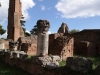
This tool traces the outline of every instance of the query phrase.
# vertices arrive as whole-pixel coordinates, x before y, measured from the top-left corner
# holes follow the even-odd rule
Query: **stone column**
[[[49,38],[48,31],[50,27],[50,25],[49,21],[45,20],[38,20],[37,23],[38,31],[38,35],[37,48],[37,56],[43,56],[48,55],[48,40]]]

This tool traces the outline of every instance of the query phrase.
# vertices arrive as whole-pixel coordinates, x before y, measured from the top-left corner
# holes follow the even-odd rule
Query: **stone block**
[[[42,66],[45,67],[45,66],[47,62],[51,62],[52,60],[53,59],[49,56],[44,56],[46,57],[37,57],[34,59],[36,63],[37,63]]]
[[[45,66],[46,69],[51,70],[56,68],[59,67],[59,63],[57,62],[47,62]]]
[[[72,70],[84,73],[86,73],[92,70],[92,61],[90,59],[77,57],[68,57],[66,61],[66,67]]]
[[[5,47],[4,43],[0,43],[0,49],[5,49]]]
[[[56,55],[52,55],[54,56],[51,56],[52,60],[52,62],[57,62],[61,61],[61,57]]]
[[[12,53],[13,58],[19,58],[19,53],[17,52],[13,52],[13,55]]]

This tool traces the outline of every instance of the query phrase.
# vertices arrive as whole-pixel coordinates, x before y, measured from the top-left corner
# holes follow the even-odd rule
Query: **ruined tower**
[[[39,20],[37,21],[38,35],[37,48],[37,55],[40,56],[40,55],[44,56],[48,55],[48,42],[49,36],[48,31],[50,27],[50,24],[48,20]]]
[[[60,29],[59,27],[58,33],[68,33],[68,29],[69,29],[67,24],[63,22],[61,25]]]
[[[20,0],[9,0],[9,4],[8,15],[8,32],[7,39],[12,39],[13,41],[17,41],[19,37],[23,37],[24,35],[24,33],[21,26],[20,21],[22,14],[21,7],[22,9]]]

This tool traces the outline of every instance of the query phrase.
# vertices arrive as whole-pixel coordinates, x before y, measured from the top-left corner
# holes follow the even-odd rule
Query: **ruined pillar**
[[[49,36],[48,31],[50,27],[50,25],[49,21],[45,20],[38,20],[37,23],[38,31],[38,35],[37,48],[37,55],[39,56],[43,55],[42,56],[48,55],[48,42]]]
[[[7,39],[12,39],[13,41],[17,41],[19,37],[24,37],[24,33],[21,26],[20,21],[22,14],[21,8],[21,4],[20,0],[9,0],[9,4],[8,15],[8,30],[7,34],[8,32]]]

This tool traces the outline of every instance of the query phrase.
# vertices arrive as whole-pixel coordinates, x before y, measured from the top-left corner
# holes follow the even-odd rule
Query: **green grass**
[[[0,61],[0,75],[30,75],[30,74],[16,67],[13,67],[9,65],[4,63],[5,62]]]
[[[65,66],[66,65],[66,61],[63,61],[59,62],[59,67]]]
[[[100,63],[100,56],[96,56],[98,57],[89,57],[91,61],[92,59],[93,65],[93,71]]]
[[[65,67],[64,66],[66,65],[66,61],[63,61],[59,62],[59,68],[55,70],[56,73],[60,73],[64,75],[68,75],[66,74],[70,75],[68,74],[73,75],[94,75],[94,73],[93,73],[95,68],[100,64],[100,56],[95,56],[97,57],[86,57],[84,58],[89,58],[93,63],[93,67],[91,72],[85,74],[79,73],[81,72],[76,72],[68,69]],[[83,57],[81,56],[74,56],[77,57]]]

